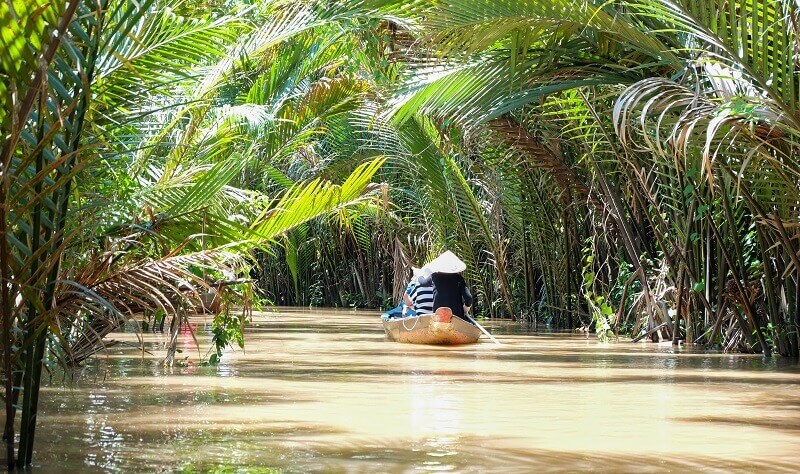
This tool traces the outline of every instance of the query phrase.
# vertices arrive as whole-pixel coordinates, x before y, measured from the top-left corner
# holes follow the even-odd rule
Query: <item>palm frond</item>
[[[61,325],[70,329],[66,334],[68,339],[67,356],[71,364],[78,364],[103,348],[103,338],[130,319],[143,312],[160,310],[171,316],[203,305],[202,294],[212,288],[202,275],[201,270],[218,271],[234,274],[242,265],[240,254],[228,252],[224,247],[187,254],[173,255],[120,268],[107,268],[106,263],[111,260],[101,260],[101,266],[94,268],[86,268],[71,281],[63,281],[57,294],[56,309]]]
[[[370,184],[373,176],[384,163],[384,159],[377,159],[370,162],[365,163],[356,168],[341,185],[336,185],[316,179],[308,183],[291,188],[278,199],[263,213],[257,218],[250,228],[250,232],[253,238],[265,242],[273,240],[286,231],[302,223],[314,218],[364,199],[367,195],[376,191],[380,188]]]

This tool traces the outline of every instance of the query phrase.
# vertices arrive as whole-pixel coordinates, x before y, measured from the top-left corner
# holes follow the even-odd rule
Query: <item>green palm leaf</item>
[[[291,188],[271,205],[268,209],[259,216],[251,226],[250,233],[257,240],[267,242],[273,240],[286,231],[311,219],[347,206],[364,199],[367,194],[377,191],[378,187],[370,184],[372,178],[383,163],[384,159],[377,159],[357,167],[341,185],[336,185],[316,179],[306,184]]]

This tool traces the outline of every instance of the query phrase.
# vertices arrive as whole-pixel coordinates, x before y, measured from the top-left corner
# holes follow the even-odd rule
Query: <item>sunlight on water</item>
[[[45,390],[35,456],[36,465],[47,470],[158,471],[207,470],[227,465],[235,470],[272,469],[281,472],[524,472],[592,470],[623,472],[704,470],[713,472],[794,471],[796,449],[800,444],[800,368],[796,361],[673,349],[672,345],[618,343],[603,345],[582,334],[534,334],[513,322],[486,323],[504,344],[500,347],[485,341],[462,347],[415,346],[385,341],[377,313],[294,309],[257,315],[247,334],[245,351],[230,351],[216,368],[197,364],[198,350],[189,336],[182,341],[182,364],[172,368],[160,368],[164,336],[146,334],[148,355],[121,343],[80,371],[77,381],[64,389],[55,381]],[[202,351],[208,350],[208,319],[198,318],[196,328]],[[119,341],[136,342],[136,334],[114,334]]]

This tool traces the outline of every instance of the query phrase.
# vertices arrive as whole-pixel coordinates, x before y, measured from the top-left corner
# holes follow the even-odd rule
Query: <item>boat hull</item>
[[[475,343],[479,338],[481,334],[480,330],[474,325],[457,317],[451,317],[443,316],[441,311],[437,310],[438,314],[431,314],[404,318],[390,319],[384,319],[383,323],[386,335],[391,340],[404,343],[436,345],[457,345]]]

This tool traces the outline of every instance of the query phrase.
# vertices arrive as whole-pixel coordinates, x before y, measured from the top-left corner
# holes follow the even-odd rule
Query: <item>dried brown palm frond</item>
[[[61,327],[68,328],[65,332],[67,343],[67,360],[73,364],[78,364],[103,348],[103,338],[122,325],[129,319],[145,311],[161,310],[165,315],[174,317],[198,307],[203,308],[203,293],[211,290],[214,284],[202,277],[202,271],[235,273],[243,264],[243,257],[222,248],[181,255],[168,255],[162,258],[121,268],[108,268],[103,264],[84,270],[71,281],[62,283],[57,294],[56,306]]]
[[[561,198],[565,205],[569,205],[573,198],[580,201],[587,200],[598,209],[602,211],[604,207],[602,203],[576,171],[527,131],[524,126],[512,117],[508,115],[489,121],[489,128],[498,133],[513,147],[523,153],[526,165],[546,171],[552,176],[559,188],[563,191]]]

